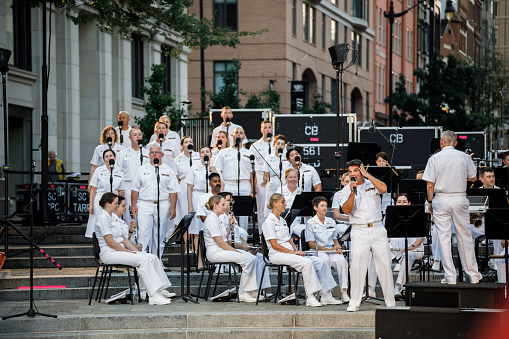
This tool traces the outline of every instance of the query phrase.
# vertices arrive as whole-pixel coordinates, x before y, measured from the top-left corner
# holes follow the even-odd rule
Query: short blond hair
[[[297,173],[299,172],[295,169],[293,168],[288,168],[285,172],[285,180],[291,172],[297,172]]]
[[[224,198],[222,196],[216,195],[212,195],[209,199],[205,204],[205,206],[207,209],[208,210],[212,210],[214,206],[215,205],[219,204]]]

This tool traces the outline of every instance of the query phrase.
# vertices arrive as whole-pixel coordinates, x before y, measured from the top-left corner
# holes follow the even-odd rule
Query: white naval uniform
[[[169,130],[166,136],[166,139],[172,140],[176,142],[176,143],[180,145],[180,137],[178,133],[174,131],[170,130]],[[157,136],[155,132],[151,137],[149,141],[149,143],[155,141],[157,138]]]
[[[103,155],[104,151],[109,150],[109,148],[108,144],[99,144],[94,150],[92,158],[90,162],[91,165],[94,165],[99,167],[105,165],[103,158]],[[115,153],[117,158],[118,157],[120,152],[124,149],[119,143],[116,143],[112,145],[112,149]]]
[[[390,241],[391,250],[392,254],[392,258],[398,260],[401,267],[397,278],[396,283],[402,286],[406,283],[405,254],[405,238],[391,238]],[[422,242],[417,248],[408,251],[408,271],[410,272],[414,262],[422,258],[424,254],[424,246]],[[409,248],[420,238],[408,238],[408,244]],[[400,251],[393,251],[394,248]]]
[[[479,272],[474,250],[473,242],[469,224],[469,202],[465,194],[467,179],[476,177],[476,168],[469,154],[456,150],[451,146],[446,146],[439,152],[429,158],[422,179],[426,181],[435,183],[434,191],[435,195],[432,204],[433,214],[438,235],[445,274],[445,278],[450,282],[456,282],[456,270],[453,263],[451,247],[451,217],[454,222],[462,267],[472,280],[478,280],[482,277]]]
[[[365,281],[369,263],[369,253],[372,252],[375,265],[383,291],[385,302],[387,307],[395,306],[395,302],[393,286],[393,279],[391,267],[392,262],[390,248],[387,236],[387,232],[382,223],[381,204],[381,200],[380,193],[368,179],[364,178],[363,185],[358,185],[353,208],[349,216],[350,223],[352,224],[351,237],[351,264],[350,268],[351,286],[350,301],[349,306],[355,307],[359,307],[362,299],[363,288]],[[348,199],[351,193],[351,187],[348,185],[340,191],[340,205],[343,206]]]
[[[165,164],[171,168],[175,173],[176,171],[174,161],[175,157],[181,153],[180,145],[176,141],[166,138],[162,143],[161,151],[165,154],[161,159],[163,164]],[[154,145],[161,146],[155,139],[154,141],[146,145],[148,151]]]
[[[93,214],[89,214],[85,236],[91,238],[95,229],[95,225],[99,216],[100,216],[103,210],[99,205],[99,202],[103,194],[110,191],[110,172],[105,165],[104,165],[97,168],[94,172],[90,181],[90,185],[97,188],[95,197],[93,203]],[[118,194],[118,191],[124,190],[124,175],[121,169],[115,167],[112,173],[113,180],[112,185],[113,193]]]
[[[299,187],[292,193],[286,184],[281,192],[281,187],[277,187],[276,193],[282,194],[284,196],[286,205],[288,209],[291,209],[296,196],[297,195],[302,193],[302,189]],[[302,217],[296,217],[290,227],[290,234],[294,234],[300,237],[302,230],[304,230],[306,226]]]
[[[127,148],[131,146],[131,141],[129,138],[129,134],[132,128],[131,126],[128,126],[128,129],[124,131],[125,130],[120,130],[120,126],[119,128],[118,126],[114,128],[118,136],[119,137],[118,142],[124,149]],[[121,142],[120,135],[122,135],[123,143]]]
[[[187,199],[187,185],[192,185],[193,189],[192,194],[192,202],[194,211],[198,211],[200,203],[200,197],[205,194],[206,188],[210,191],[210,187],[208,185],[208,176],[210,172],[207,170],[200,160],[196,162],[193,161],[193,166],[189,170],[185,179],[186,185],[186,201]],[[190,225],[188,230],[190,234],[199,234],[199,232],[203,227],[203,223],[197,215],[196,216]],[[205,203],[209,200],[203,202],[203,209]]]
[[[321,258],[312,256],[308,257],[303,257],[290,253],[286,253],[280,252],[272,248],[270,240],[275,239],[279,245],[293,251],[293,248],[289,242],[291,238],[286,222],[282,217],[277,218],[274,214],[270,213],[262,227],[264,236],[269,250],[269,259],[274,264],[285,265],[289,265],[298,271],[302,273],[306,295],[310,296],[319,291],[324,295],[334,288],[336,284],[332,275],[330,268],[325,260]]]
[[[130,252],[116,251],[107,244],[104,238],[105,235],[111,234],[114,241],[123,246],[122,241],[122,229],[113,225],[114,219],[104,209],[95,226],[95,232],[98,239],[100,250],[100,259],[105,264],[114,264],[135,266],[149,297],[156,297],[161,291],[170,287],[171,285],[158,257],[152,254],[141,252],[132,253]]]
[[[212,135],[210,147],[214,147],[216,142],[216,136],[219,131],[223,131],[227,133],[229,140],[230,145],[231,145],[235,144],[233,139],[232,134],[235,128],[242,128],[243,130],[242,126],[235,124],[232,121],[230,124],[227,131],[227,127],[223,126],[223,124],[222,123],[213,130]],[[248,142],[247,137],[247,135],[244,139],[243,144],[245,144]],[[223,147],[225,146],[224,144]]]
[[[299,171],[299,179],[298,186],[302,188],[302,183],[304,179],[304,184],[303,191],[305,192],[309,192],[313,191],[313,187],[321,183],[321,180],[316,170],[313,166],[306,164],[302,163],[302,164],[301,168],[297,171]]]
[[[262,275],[262,271],[264,264],[263,254],[258,252],[255,256],[251,253],[237,248],[237,250],[247,254],[253,255],[257,260],[256,271],[257,269],[257,285],[260,286],[260,280]],[[238,225],[237,221],[234,225],[234,240],[236,244],[242,244],[242,239],[247,242],[248,237],[248,233]],[[266,289],[271,287],[270,278],[268,267],[265,267],[265,272],[261,288]],[[229,217],[227,214],[223,214],[218,217],[224,227],[227,228],[229,224]]]
[[[137,170],[136,174],[131,186],[132,190],[139,193],[137,202],[138,214],[138,242],[142,244],[144,250],[148,249],[148,253],[157,254],[158,242],[157,193],[158,184],[154,166],[149,163],[142,166]],[[168,215],[171,207],[169,198],[171,193],[179,193],[179,185],[173,170],[164,164],[159,166],[160,180],[159,208],[160,214],[160,232],[159,241],[160,251],[159,256],[162,256],[164,249],[164,242],[165,238],[168,233],[173,233],[174,229],[173,220],[169,220]]]
[[[256,257],[246,252],[225,250],[219,247],[214,237],[220,236],[225,243],[226,241],[227,231],[216,214],[211,212],[204,222],[203,230],[203,234],[206,247],[206,255],[208,260],[212,262],[234,262],[242,266],[242,271],[239,288],[239,293],[254,291],[258,290],[257,275],[257,261]]]
[[[203,223],[201,220],[200,216],[202,216],[206,218],[212,212],[205,207],[205,203],[208,202],[209,198],[213,195],[210,191],[210,186],[209,188],[209,192],[201,195],[198,200],[197,206],[193,206],[196,212],[196,217],[201,225],[200,228],[201,230],[203,227]]]
[[[337,238],[337,232],[335,226],[335,222],[332,218],[326,217],[323,224],[316,215],[307,221],[306,232],[306,241],[315,242],[316,245],[328,248],[331,248],[335,245],[333,240]],[[343,255],[335,253],[328,253],[318,252],[317,256],[323,259],[328,263],[329,267],[334,267],[338,275],[341,289],[343,290],[348,288],[348,264]]]
[[[141,167],[140,152],[141,151],[143,164],[147,164],[150,162],[149,155],[149,151],[141,147],[140,150],[136,151],[130,146],[123,150],[117,157],[117,167],[124,171],[124,179],[125,197],[127,206],[127,210],[124,215],[124,219],[129,226],[131,219],[129,209],[131,205],[131,184],[138,168]]]
[[[190,168],[190,158],[187,157],[183,151],[182,153],[175,158],[175,163],[176,173],[180,182],[180,191],[178,194],[177,206],[176,211],[175,224],[178,225],[181,220],[188,212],[187,188],[187,184],[185,180]],[[196,162],[201,162],[200,157],[198,152],[191,152],[193,165]]]
[[[266,198],[264,206],[265,218],[270,214],[270,210],[267,207],[270,198],[277,190],[286,185],[285,174],[286,169],[290,168],[292,166],[286,158],[282,157],[281,162],[282,166],[281,175],[281,181],[280,178],[280,159],[276,154],[271,154],[266,160],[268,161],[263,163],[262,171],[269,174],[269,181],[266,186],[266,192],[265,194]]]
[[[262,187],[261,184],[263,180],[263,173],[262,169],[266,161],[269,156],[269,143],[264,141],[262,137],[260,139],[252,144],[249,150],[254,154],[255,158],[256,180],[256,193],[257,215],[257,220],[260,233],[261,233],[261,227],[265,219],[266,192],[266,187]]]

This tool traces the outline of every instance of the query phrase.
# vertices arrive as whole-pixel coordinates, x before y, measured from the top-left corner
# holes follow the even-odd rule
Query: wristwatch
[[[432,203],[432,200],[427,200],[428,203]]]

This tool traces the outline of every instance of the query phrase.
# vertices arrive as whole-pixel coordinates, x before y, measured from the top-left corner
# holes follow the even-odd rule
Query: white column
[[[112,36],[112,84],[113,82],[112,90],[113,102],[112,111],[117,114],[121,111],[126,111],[132,114],[132,86],[131,53],[131,41],[117,33]],[[131,118],[131,126],[135,125],[134,119]],[[115,116],[114,124],[117,121]]]

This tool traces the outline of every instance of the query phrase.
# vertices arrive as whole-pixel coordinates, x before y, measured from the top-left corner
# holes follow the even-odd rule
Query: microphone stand
[[[157,255],[159,259],[161,259],[160,248],[160,184],[159,165],[159,161],[155,167],[157,184],[157,211],[158,241],[158,251]]]
[[[283,193],[282,188],[283,184],[282,186],[282,170],[283,166],[282,161],[282,153],[283,152],[279,153],[279,177],[281,190],[281,194]]]
[[[110,192],[113,193],[113,187],[112,189],[113,183],[113,174],[112,174],[114,167],[111,163],[109,163],[110,171]]]
[[[205,183],[206,189],[206,193],[208,193],[208,183],[207,185],[208,177],[208,164],[209,160],[204,160],[206,172],[205,170],[205,174],[206,178]]]
[[[238,190],[237,193],[240,197],[240,167],[241,157],[240,146],[240,142],[237,147],[237,151],[238,167],[238,171],[237,186]]]
[[[256,179],[255,163],[255,159],[254,155],[251,155],[250,158],[252,169],[252,199],[256,200],[256,188],[255,177]],[[257,230],[256,224],[257,218],[256,218],[254,213],[254,209],[252,210],[253,222],[253,246],[257,245],[256,244],[256,236],[254,236],[255,230]],[[255,202],[253,206],[256,206],[256,201]]]

